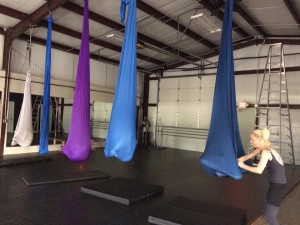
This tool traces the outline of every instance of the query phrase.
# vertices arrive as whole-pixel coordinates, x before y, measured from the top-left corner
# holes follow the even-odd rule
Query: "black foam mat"
[[[183,197],[178,197],[163,206],[149,215],[148,220],[149,224],[166,225],[189,225],[193,224],[202,225],[244,225],[247,223],[246,210],[244,209],[231,207],[231,206],[212,204],[208,203],[185,198]]]
[[[117,202],[122,204],[129,205],[153,196],[163,193],[163,186],[156,185],[150,184],[137,180],[133,179],[121,178],[116,178],[108,180],[95,184],[81,187],[81,191],[87,194],[94,195],[94,196]]]
[[[86,171],[74,173],[55,173],[55,175],[49,174],[39,174],[27,176],[22,178],[27,185],[29,186],[40,185],[58,183],[67,182],[78,181],[87,180],[98,179],[102,179],[109,178],[109,175],[104,172],[96,170],[97,171]]]
[[[52,157],[46,156],[30,156],[16,157],[12,156],[10,157],[7,156],[0,158],[0,167],[3,166],[10,166],[20,164],[24,164],[40,162],[48,161],[52,160]]]

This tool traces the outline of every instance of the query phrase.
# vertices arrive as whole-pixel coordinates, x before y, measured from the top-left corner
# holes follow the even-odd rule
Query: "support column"
[[[143,116],[142,118],[146,117],[147,119],[148,117],[148,112],[149,96],[149,74],[145,74],[144,77],[144,84],[143,101]]]
[[[10,71],[10,54],[12,43],[12,39],[10,38],[11,34],[11,30],[7,30],[5,34],[4,43],[3,64],[3,68],[5,71],[5,80],[2,98],[2,106],[1,123],[0,144],[0,157],[3,156],[4,150],[6,129],[8,120],[7,115],[9,99],[9,91]]]

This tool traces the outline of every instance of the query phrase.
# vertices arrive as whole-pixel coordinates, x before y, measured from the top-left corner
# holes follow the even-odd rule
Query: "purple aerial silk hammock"
[[[62,151],[70,160],[76,162],[80,162],[84,161],[88,159],[91,152],[91,141],[90,118],[90,73],[89,50],[89,21],[88,0],[85,0],[84,7],[84,12],[82,33],[82,37],[80,49],[77,72],[75,89],[74,94],[74,98],[72,110],[72,115],[69,134],[66,144],[63,148]]]
[[[136,45],[137,41],[136,26],[136,0],[122,0],[121,5],[121,21],[123,22],[125,17],[126,5],[128,5],[128,11],[127,20],[119,67],[117,84],[114,99],[111,117],[105,148],[105,153],[106,157],[116,157],[122,161],[126,162],[132,159],[136,146]]]

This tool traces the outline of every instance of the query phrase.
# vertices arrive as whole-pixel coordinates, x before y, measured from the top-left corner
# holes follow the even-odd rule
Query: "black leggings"
[[[282,200],[285,194],[286,190],[286,184],[282,184],[270,183],[269,189],[267,195],[267,203],[264,209],[264,217],[266,221],[267,221],[269,225],[278,225],[278,223],[276,217],[279,210],[279,207]]]
[[[268,224],[269,225],[279,225],[279,223],[277,221],[276,217],[279,210],[279,207],[275,206],[271,204],[266,204],[264,210],[264,218]]]
[[[267,203],[279,207],[282,200],[285,194],[286,190],[286,184],[269,183],[269,189],[267,195]]]

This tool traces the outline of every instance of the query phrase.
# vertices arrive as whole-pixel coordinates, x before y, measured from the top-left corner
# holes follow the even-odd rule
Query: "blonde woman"
[[[271,225],[278,225],[276,217],[278,212],[281,201],[285,194],[286,184],[286,179],[283,160],[277,151],[272,148],[269,140],[270,134],[269,130],[267,128],[254,130],[250,135],[251,143],[255,149],[254,151],[242,157],[238,158],[238,166],[253,173],[262,174],[265,168],[267,168],[269,177],[269,187],[267,195],[267,202],[264,208],[264,217],[267,222]],[[260,159],[256,167],[247,166],[244,162],[258,155],[260,155]]]

